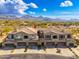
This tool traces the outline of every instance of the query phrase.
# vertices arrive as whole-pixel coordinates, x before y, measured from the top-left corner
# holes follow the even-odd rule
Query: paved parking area
[[[71,48],[75,54],[79,57],[79,49],[75,48]]]
[[[75,58],[75,56],[68,48],[58,48],[59,49],[60,49],[60,53],[57,53],[57,48],[54,48],[52,49],[46,49],[46,53],[47,52],[46,54],[51,54],[56,55],[68,57],[72,57]]]
[[[35,49],[36,50],[32,49],[27,49],[26,53],[25,51],[24,53],[25,49],[23,47],[22,49],[18,49],[8,50],[0,50],[0,55],[4,55],[15,54],[44,54],[55,55],[67,57],[75,57],[75,55],[67,48],[58,48],[62,51],[59,53],[57,53],[57,48],[48,48],[44,51],[42,48],[41,50]]]
[[[11,54],[11,51],[13,50],[0,50],[0,55],[6,55]]]
[[[67,48],[59,48],[61,51],[60,55],[68,57],[75,57],[75,55]]]
[[[21,48],[23,49],[14,49],[13,53],[11,54],[23,54],[25,49]]]

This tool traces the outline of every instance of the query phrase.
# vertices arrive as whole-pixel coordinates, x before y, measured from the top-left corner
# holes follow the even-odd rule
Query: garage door
[[[65,47],[66,47],[66,42],[59,42],[58,44],[58,48],[59,46],[61,48],[62,46],[62,48]]]
[[[30,42],[29,44],[29,48],[33,49],[37,49],[37,43],[35,42]]]
[[[26,46],[26,42],[19,42],[16,44],[20,47],[22,47]]]
[[[5,44],[5,47],[10,47],[11,48],[16,46],[13,44]]]
[[[46,45],[47,48],[50,48],[55,47],[55,43],[53,42],[47,42]]]

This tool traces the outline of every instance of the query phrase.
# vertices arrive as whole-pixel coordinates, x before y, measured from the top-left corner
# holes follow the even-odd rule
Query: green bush
[[[2,48],[2,41],[0,44],[0,48]]]

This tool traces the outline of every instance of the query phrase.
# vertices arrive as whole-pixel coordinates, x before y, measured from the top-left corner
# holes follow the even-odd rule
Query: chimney
[[[44,38],[44,32],[40,30],[39,31],[38,29],[37,34],[39,38]]]

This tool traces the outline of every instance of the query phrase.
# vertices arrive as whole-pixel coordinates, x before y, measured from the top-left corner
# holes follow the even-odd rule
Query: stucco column
[[[65,35],[65,39],[67,42],[67,35]]]
[[[17,48],[17,42],[14,42],[14,44]]]
[[[44,46],[46,46],[46,42],[44,42]]]
[[[59,34],[57,34],[57,38],[59,41]]]
[[[65,40],[67,47],[69,44],[67,41],[67,35],[65,35]]]
[[[2,47],[5,47],[5,43],[2,43]]]
[[[26,45],[29,46],[29,42],[26,42]]]
[[[57,34],[57,38],[55,42],[56,45],[60,40],[59,39],[59,34]]]
[[[51,36],[51,41],[53,38],[52,39],[53,35],[51,35]]]
[[[57,42],[55,42],[55,45],[59,43]]]
[[[41,43],[42,42],[38,41],[38,45],[41,45]]]

